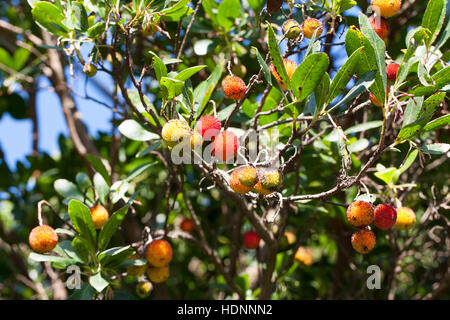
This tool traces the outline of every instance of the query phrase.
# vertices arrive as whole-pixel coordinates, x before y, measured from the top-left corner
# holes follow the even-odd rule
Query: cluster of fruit
[[[414,211],[405,207],[401,207],[397,209],[390,205],[386,204],[380,204],[374,209],[371,203],[363,201],[354,201],[347,209],[346,214],[348,222],[352,225],[361,229],[352,234],[351,243],[354,249],[361,254],[366,254],[373,250],[376,242],[376,237],[374,233],[370,228],[370,224],[374,223],[376,227],[382,230],[388,230],[395,226],[398,230],[409,230],[414,224],[416,220]]]
[[[387,19],[395,15],[400,10],[401,6],[401,0],[371,0],[371,6],[374,11],[375,15],[370,17],[369,20],[374,30],[379,37],[385,42],[386,46],[388,46],[388,42],[389,26]],[[399,64],[393,62],[387,64],[386,71],[387,79],[390,85],[396,81]],[[380,102],[371,92],[370,95],[370,100],[375,106],[382,107],[384,106],[385,102],[383,101]],[[388,85],[387,89],[386,96],[388,96],[390,91],[390,87]]]
[[[167,144],[170,150],[176,145],[188,141],[190,144],[191,148],[195,150],[203,145],[203,141],[212,141],[213,145],[212,144],[211,154],[219,160],[222,161],[226,161],[234,159],[237,154],[239,143],[237,136],[232,132],[227,130],[221,131],[221,124],[219,120],[213,116],[207,115],[199,119],[196,125],[196,132],[193,132],[185,120],[177,119],[170,120],[163,126],[162,133],[162,138]]]
[[[260,167],[256,168],[248,164],[247,166],[236,169],[231,173],[229,182],[230,186],[236,193],[245,194],[251,191],[264,195],[268,195],[272,193],[280,190],[283,184],[283,175],[279,170],[272,168],[266,168]]]
[[[52,227],[48,225],[42,224],[32,229],[29,235],[29,244],[33,251],[41,254],[50,252],[55,248],[58,242],[58,236],[56,232]],[[93,224],[95,229],[101,229],[106,222],[107,222],[109,218],[109,214],[106,208],[101,205],[97,205],[90,208],[91,216]]]
[[[150,281],[140,281],[136,288],[136,292],[141,298],[145,298],[149,296],[153,288],[152,283],[161,283],[166,281],[169,277],[170,273],[169,264],[172,259],[173,253],[171,245],[168,241],[161,239],[151,241],[145,248],[143,255],[147,262],[146,264],[127,266],[127,274],[133,276],[139,277],[145,274]],[[133,260],[140,259],[141,255],[135,254],[129,259]]]

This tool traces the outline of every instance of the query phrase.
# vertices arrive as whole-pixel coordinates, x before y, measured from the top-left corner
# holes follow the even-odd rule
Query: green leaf
[[[383,167],[385,166],[377,165],[377,169],[378,171],[374,173],[375,176],[380,179],[388,185],[390,185],[394,176],[396,169],[395,167],[387,168]]]
[[[112,237],[115,233],[125,217],[129,209],[129,206],[124,206],[112,214],[110,218],[100,231],[98,244],[99,246],[99,250],[102,250],[107,247],[108,244]]]
[[[77,254],[82,260],[83,262],[88,263],[89,263],[89,253],[93,251],[91,247],[84,238],[77,236],[72,240],[72,246],[75,250]]]
[[[344,97],[342,100],[341,100],[328,111],[330,111],[346,103],[368,89],[374,82],[376,77],[375,75],[375,71],[369,71],[361,77],[358,81],[349,91]]]
[[[39,1],[34,4],[34,7],[31,12],[34,18],[39,25],[51,33],[57,36],[65,36],[69,31],[64,25],[62,21],[65,19],[65,15],[58,7],[51,3],[46,1]]]
[[[88,29],[88,36],[93,39],[101,35],[105,30],[105,23],[99,21]]]
[[[50,255],[40,254],[33,252],[29,254],[29,259],[36,262],[55,262],[67,265],[74,264],[78,263],[75,259]]]
[[[419,113],[410,119],[417,119],[413,122],[409,123],[404,126],[400,131],[395,141],[398,142],[409,139],[413,137],[422,132],[422,128],[429,122],[433,115],[436,107],[438,107],[445,97],[445,93],[437,93],[425,100]]]
[[[326,71],[319,84],[315,89],[314,91],[314,95],[316,102],[316,115],[320,114],[325,106],[326,102],[329,92],[331,79],[327,72]]]
[[[128,95],[133,104],[140,113],[148,119],[151,124],[156,125],[156,123],[154,119],[149,113],[144,106],[142,102],[141,97],[138,91],[132,90],[128,90]],[[158,116],[159,112],[146,95],[145,96],[144,94],[143,99],[147,107],[147,108],[151,109],[158,118],[158,122],[159,121],[159,117]]]
[[[100,272],[97,273],[89,277],[89,284],[98,292],[102,292],[109,284],[109,282],[103,278]]]
[[[153,55],[152,62],[153,60],[153,67],[155,71],[156,76],[158,81],[160,81],[162,77],[166,77],[167,75],[167,68],[166,66],[160,58],[154,52],[150,51],[149,53]]]
[[[442,143],[434,143],[436,144],[432,144],[425,146],[419,147],[420,150],[432,154],[442,154],[446,153],[450,151],[450,144]]]
[[[359,132],[363,132],[372,129],[377,128],[382,126],[382,121],[371,121],[353,126],[345,130],[344,133],[348,135],[351,134]]]
[[[376,53],[374,48],[368,38],[366,38],[362,32],[352,25],[348,30],[346,35],[345,44],[347,55],[350,56],[354,52],[360,48],[363,47],[361,54],[361,58],[359,62],[356,67],[356,73],[360,78],[365,74],[370,71],[375,71],[375,80],[371,86],[370,91],[376,96],[379,101],[385,101],[386,96],[385,93],[385,85],[382,78],[381,74],[378,70],[378,65]]]
[[[383,98],[385,97],[386,93],[387,80],[386,71],[386,67],[385,56],[386,48],[385,43],[377,34],[374,30],[370,22],[368,17],[364,14],[360,12],[359,19],[361,28],[361,32],[365,35],[372,45],[375,52],[376,61],[378,69],[378,74],[380,75],[383,86]],[[383,102],[384,100],[378,100]]]
[[[160,139],[159,135],[149,131],[137,121],[131,119],[127,119],[120,124],[118,128],[121,133],[126,137],[132,140],[141,141],[147,141]]]
[[[356,67],[359,62],[360,64],[361,54],[364,48],[362,47],[351,54],[351,55],[341,68],[339,69],[332,82],[330,88],[327,101],[327,104],[334,100],[345,88],[355,72]]]
[[[196,113],[196,117],[198,116],[210,99],[213,92],[219,81],[224,70],[223,62],[219,62],[209,77],[195,88],[194,93],[194,110]]]
[[[111,185],[111,181],[108,170],[106,168],[102,160],[99,158],[89,154],[87,154],[86,157],[87,159],[94,168],[105,180],[109,186]]]
[[[202,69],[206,67],[206,65],[200,65],[202,66],[197,66],[185,69],[186,70],[183,70],[177,75],[175,77],[176,80],[185,81]]]
[[[107,202],[107,197],[109,193],[109,186],[108,184],[100,173],[96,172],[93,178],[94,186],[98,193],[99,198],[102,204]]]
[[[72,200],[69,202],[68,211],[69,217],[74,227],[81,237],[87,240],[87,242],[91,247],[91,249],[95,248],[96,242],[96,232],[94,228],[90,211],[84,204],[77,200]]]
[[[160,11],[161,17],[162,20],[171,21],[178,21],[183,17],[187,15],[190,15],[193,11],[192,9],[188,7],[190,0],[182,0],[177,2],[174,6]]]
[[[111,248],[100,253],[98,257],[99,260],[102,266],[112,268],[120,265],[131,257],[135,252],[135,250],[130,246],[126,246],[124,247],[119,247]]]
[[[395,171],[393,178],[394,183],[396,183],[398,180],[399,176],[407,170],[414,162],[418,154],[418,150],[416,149],[410,153],[402,166]]]
[[[436,130],[444,127],[450,125],[450,114],[448,114],[431,121],[424,126],[423,131],[427,132],[430,131]]]
[[[183,90],[184,86],[184,82],[167,77],[162,77],[160,81],[161,89],[163,97],[165,100],[169,100],[181,94]]]
[[[290,80],[286,71],[283,61],[282,57],[275,35],[274,31],[270,23],[268,26],[268,41],[269,51],[272,63],[275,69],[281,80],[282,84],[285,84],[288,89],[292,88],[291,87]]]
[[[86,11],[83,5],[79,2],[72,2],[73,7],[72,8],[72,14],[74,18],[74,19],[77,23],[77,25],[76,29],[83,32],[87,31],[89,28],[88,19]]]
[[[406,107],[404,112],[403,119],[402,128],[411,123],[417,120],[418,118],[423,105],[423,102],[424,98],[422,97],[416,97],[410,99],[407,106]]]
[[[54,188],[57,193],[66,198],[71,199],[76,199],[82,201],[83,199],[83,195],[79,190],[75,184],[65,179],[57,179],[54,183]]]
[[[95,294],[95,290],[88,284],[83,283],[81,289],[75,289],[72,293],[68,298],[68,300],[91,300],[94,294]]]
[[[429,0],[426,10],[423,16],[422,23],[422,27],[427,28],[432,32],[432,36],[426,40],[427,47],[434,42],[439,34],[445,19],[446,13],[446,0]]]
[[[272,85],[272,79],[270,70],[265,61],[259,52],[259,51],[256,47],[252,47],[256,55],[258,62],[260,65],[263,71],[263,74],[268,84]]]
[[[240,14],[240,4],[239,0],[225,0],[220,2],[220,4],[218,8],[218,12],[217,17],[218,23],[227,31],[234,25],[236,18],[238,18]]]
[[[328,56],[324,53],[315,53],[308,56],[297,68],[292,76],[291,81],[291,86],[297,99],[301,101],[310,95],[319,84],[327,69],[329,64],[329,60]]]
[[[147,163],[139,166],[132,170],[129,174],[123,181],[124,182],[128,182],[135,178],[141,174],[146,170],[151,167],[157,164],[158,162],[159,161],[155,161],[153,162]]]

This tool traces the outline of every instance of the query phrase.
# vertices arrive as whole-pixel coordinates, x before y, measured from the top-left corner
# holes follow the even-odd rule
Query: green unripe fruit
[[[97,72],[97,68],[92,64],[90,63],[86,63],[83,68],[83,71],[87,77],[91,77],[95,76]]]
[[[283,176],[281,172],[279,170],[271,168],[260,168],[258,172],[259,179],[262,187],[267,190],[272,191],[277,191],[282,188],[283,182]]]
[[[150,295],[153,288],[153,286],[151,282],[147,281],[143,281],[139,283],[136,288],[136,293],[139,297],[143,299],[148,297]]]
[[[289,19],[284,22],[282,26],[282,30],[285,35],[287,39],[295,39],[300,35],[301,31],[300,24],[296,21],[292,19]]]

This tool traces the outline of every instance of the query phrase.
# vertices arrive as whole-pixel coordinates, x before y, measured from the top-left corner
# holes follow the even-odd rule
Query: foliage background
[[[14,118],[32,122],[33,151],[13,168],[5,160],[6,150],[0,150],[0,297],[7,299],[65,299],[74,293],[63,284],[68,275],[48,262],[36,262],[29,259],[30,250],[27,241],[29,231],[37,224],[36,203],[46,198],[62,217],[67,219],[68,199],[79,198],[85,187],[93,182],[94,170],[74,142],[74,135],[88,136],[90,142],[84,142],[94,155],[108,160],[113,171],[110,176],[113,181],[123,180],[142,164],[153,163],[146,170],[129,181],[128,196],[139,190],[138,203],[130,210],[110,246],[124,246],[140,240],[143,227],[150,226],[152,230],[163,230],[166,214],[169,230],[176,230],[181,216],[190,216],[184,197],[188,196],[204,230],[207,243],[214,249],[225,267],[229,268],[231,254],[236,246],[240,255],[232,280],[244,291],[246,298],[258,298],[260,269],[265,267],[265,249],[256,253],[240,247],[242,233],[253,228],[240,213],[236,204],[216,189],[198,190],[203,174],[188,164],[181,171],[184,178],[183,193],[172,178],[181,172],[169,170],[157,154],[163,147],[151,142],[155,150],[149,151],[147,143],[126,139],[117,128],[123,117],[131,118],[120,90],[105,88],[103,79],[118,76],[106,73],[112,66],[106,61],[96,77],[87,80],[82,73],[82,66],[75,55],[60,59],[65,72],[57,73],[49,58],[57,41],[34,22],[29,1],[7,0],[0,3],[1,25],[0,117],[8,114]],[[449,199],[448,195],[449,165],[447,153],[421,155],[400,177],[398,184],[415,183],[398,190],[397,195],[403,205],[414,209],[418,222],[410,231],[377,232],[377,247],[368,255],[362,256],[352,250],[349,239],[353,230],[345,221],[345,208],[321,201],[295,202],[288,207],[287,230],[295,232],[302,245],[313,248],[314,263],[310,266],[295,262],[277,282],[270,299],[448,299],[450,295]],[[218,63],[218,57],[247,66],[246,84],[260,69],[260,65],[249,47],[256,46],[263,56],[267,51],[267,27],[258,28],[258,18],[265,1],[241,1],[241,9],[220,22],[205,12],[205,5],[200,6],[177,70],[198,65],[208,66],[191,78],[192,88],[208,78]],[[196,245],[184,239],[171,239],[175,256],[171,264],[171,276],[165,284],[156,285],[150,298],[190,299],[238,298],[208,255]],[[284,195],[294,195],[294,188],[302,194],[314,194],[332,188],[339,174],[341,159],[338,144],[322,135],[318,141],[305,146],[297,170],[286,176]],[[47,78],[50,87],[56,89],[70,132],[58,138],[59,155],[51,156],[39,142],[36,96],[46,88],[38,85],[38,79]],[[136,73],[151,62],[150,49],[162,58],[172,57],[178,28],[185,31],[191,19],[188,15],[179,21],[164,21],[163,30],[152,39],[136,34],[131,53]],[[421,24],[427,1],[403,1],[402,11],[390,21],[388,55],[400,62],[408,31]],[[348,57],[342,44],[349,25],[358,25],[357,12],[367,10],[367,1],[357,1],[357,7],[342,13],[344,19],[336,27],[336,37],[326,36],[321,41],[338,45],[321,47],[330,57],[329,73],[332,79]],[[89,102],[92,108],[117,108],[122,111],[111,118],[111,128],[92,136],[88,135],[83,123],[72,111]],[[246,128],[266,86],[262,83],[256,85],[233,120],[233,127]],[[367,105],[338,123],[344,129],[382,119],[382,109]],[[370,147],[351,155],[357,169],[368,159],[379,133],[375,127],[352,135],[352,142],[366,138]],[[380,201],[394,202],[386,183],[375,177],[376,167],[370,169],[364,181]],[[112,283],[115,299],[135,299],[136,278],[128,276]],[[150,67],[143,81],[144,91],[159,111],[163,94],[155,81],[154,71]],[[401,167],[409,148],[406,143],[397,147],[400,152],[386,152],[378,162],[387,167]],[[366,267],[379,264],[383,273],[382,290],[366,290]],[[448,142],[448,126],[413,139],[419,146]],[[350,203],[363,188],[354,186],[327,199],[339,203]],[[296,248],[290,247],[276,254],[275,273],[279,272],[294,254]],[[220,88],[211,95],[220,110],[231,110]],[[275,108],[282,96],[275,90],[262,112]],[[290,138],[292,124],[279,126],[282,143]],[[268,124],[287,114],[274,114],[260,117],[260,125]],[[272,24],[281,26],[286,17],[278,11],[269,18]],[[435,113],[434,118],[448,114],[448,97]],[[82,294],[76,293],[71,298],[90,298],[94,290],[85,286]],[[322,16],[322,12],[307,2],[308,15]],[[86,61],[93,44],[85,43],[80,49]],[[46,41],[40,48],[29,41],[30,34]],[[48,225],[64,227],[51,215],[47,215]],[[304,59],[305,49],[290,58],[299,63]],[[444,45],[441,60],[448,64],[449,49]],[[391,139],[398,131],[401,122],[392,123]],[[303,21],[301,9],[293,8],[294,18]],[[77,91],[69,85],[57,89],[61,79],[68,84],[77,84]],[[368,102],[368,92],[358,97],[360,103]],[[124,202],[113,205],[109,200],[109,209],[113,212]],[[123,58],[127,54],[123,44],[117,48]],[[273,208],[274,202],[263,203],[265,210]],[[129,1],[120,1],[118,6],[123,9]],[[125,88],[133,88],[131,81],[127,78]],[[11,26],[20,27],[21,32],[11,31]],[[304,40],[298,47],[308,46],[308,40]],[[287,50],[285,42],[281,44],[282,53]],[[198,1],[192,1],[190,7],[195,8]],[[355,85],[352,79],[346,89]],[[236,232],[235,224],[243,227]],[[285,3],[284,13],[290,12]],[[450,10],[447,10],[446,29]],[[106,60],[107,52],[100,52]],[[230,29],[224,33],[224,25]]]

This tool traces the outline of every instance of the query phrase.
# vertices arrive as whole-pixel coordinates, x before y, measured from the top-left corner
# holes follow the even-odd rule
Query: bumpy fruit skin
[[[393,227],[394,226],[397,219],[397,213],[395,209],[395,208],[390,205],[384,204],[380,204],[375,208],[374,213],[374,223],[376,227],[383,230],[387,230]]]
[[[312,248],[299,247],[295,254],[294,258],[299,261],[303,263],[307,266],[309,266],[313,264]]]
[[[236,156],[239,146],[239,142],[236,135],[230,131],[223,131],[216,136],[213,142],[212,154],[220,161],[227,161],[234,158]]]
[[[397,77],[397,73],[399,68],[399,64],[395,63],[391,63],[387,65],[386,71],[387,75],[387,79],[392,82],[395,82]]]
[[[286,38],[291,39],[295,39],[300,35],[301,31],[300,25],[296,20],[292,19],[288,19],[283,23],[282,28],[283,34],[285,34]]]
[[[399,207],[401,208],[397,208],[397,219],[395,224],[395,228],[399,230],[409,230],[413,226],[416,221],[416,217],[415,213],[412,209],[405,207]]]
[[[255,249],[259,246],[260,238],[260,237],[256,232],[252,231],[249,231],[244,234],[243,239],[244,246],[248,249]]]
[[[363,201],[354,201],[347,209],[346,214],[348,222],[354,226],[358,228],[362,228],[367,226],[371,224],[374,220],[374,211],[371,204],[367,202]]]
[[[373,250],[374,247],[376,242],[376,237],[374,233],[370,230],[368,229],[362,229],[352,234],[351,243],[355,251],[362,254],[366,254]]]
[[[93,223],[95,229],[101,229],[106,222],[108,221],[109,217],[109,216],[108,212],[104,206],[100,205],[97,205],[90,208],[91,215]]]
[[[322,34],[323,30],[323,28],[322,24],[319,20],[312,18],[308,18],[302,23],[302,27],[303,33],[306,38],[311,39],[313,36],[315,31],[318,30],[316,34],[316,37],[318,37]]]
[[[270,194],[274,192],[269,190],[268,190],[263,187],[260,180],[258,180],[258,181],[255,185],[252,190],[262,195],[266,195],[265,196]]]
[[[387,18],[394,16],[398,12],[401,7],[401,0],[372,0],[371,2],[372,10],[376,13],[381,15],[382,17]]]
[[[230,182],[229,180],[230,186],[233,190],[234,191],[239,194],[244,194],[249,192],[250,190],[251,192],[252,187],[248,187],[242,184],[239,179],[239,172],[243,169],[241,168],[240,168],[233,171],[230,176]]]
[[[247,187],[248,187],[252,188],[258,181],[258,176],[256,168],[252,166],[247,166],[240,168],[238,172],[238,178],[241,184]]]
[[[83,68],[83,71],[87,77],[91,77],[95,76],[97,72],[97,68],[92,64],[90,63],[86,63]]]
[[[149,267],[147,271],[147,275],[150,281],[151,281],[155,283],[161,283],[165,281],[169,278],[170,273],[169,266],[165,266],[161,267]]]
[[[172,119],[165,124],[162,129],[162,137],[165,142],[171,147],[186,139],[190,139],[191,133],[189,126],[186,121],[178,119]]]
[[[203,141],[202,136],[198,133],[196,132],[191,134],[190,143],[192,149],[196,149],[201,147],[203,143]]]
[[[128,275],[134,276],[138,276],[143,275],[146,271],[148,267],[147,263],[143,265],[128,266],[127,268],[127,271]],[[139,255],[135,254],[134,255],[130,257],[130,260],[140,259],[141,258]]]
[[[169,242],[165,240],[159,239],[161,240],[154,240],[148,244],[145,250],[145,257],[150,264],[155,267],[162,267],[167,265],[171,261],[173,254],[172,248]]]
[[[180,225],[180,229],[185,232],[190,233],[194,232],[195,228],[195,226],[194,222],[190,219],[185,218],[181,223]]]
[[[36,227],[32,229],[29,235],[29,245],[35,252],[40,253],[46,253],[52,251],[55,247],[58,241],[58,236],[53,228],[47,225],[42,225]]]
[[[287,59],[283,59],[283,62],[287,73],[290,80],[297,67],[297,64],[291,60]],[[269,68],[271,72],[278,82],[283,90],[287,90],[287,86],[282,81],[277,71],[273,64],[272,63],[269,67]]]
[[[259,168],[258,171],[258,175],[260,183],[261,181],[261,186],[265,189],[271,191],[276,191],[280,189],[283,185],[283,176],[281,172],[279,170],[270,168]]]
[[[242,99],[245,95],[247,89],[246,88],[245,82],[240,78],[236,76],[227,75],[222,81],[222,85],[225,95],[229,98],[234,100],[238,100]]]
[[[147,281],[143,281],[139,283],[138,284],[136,287],[136,293],[140,298],[144,299],[148,297],[151,293],[153,289],[153,286],[151,282]]]
[[[219,120],[213,116],[207,115],[200,118],[197,123],[197,131],[202,137],[205,141],[210,141],[220,133],[221,128],[221,124]]]
[[[369,18],[369,21],[372,26],[372,27],[377,34],[381,39],[384,39],[388,37],[389,31],[389,26],[387,20],[381,17],[375,17],[373,16]]]

